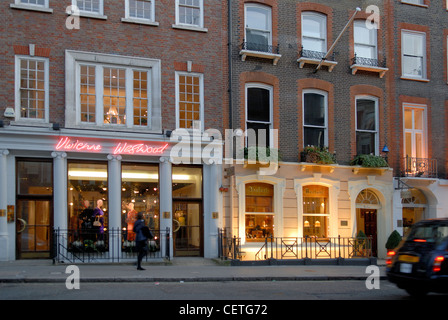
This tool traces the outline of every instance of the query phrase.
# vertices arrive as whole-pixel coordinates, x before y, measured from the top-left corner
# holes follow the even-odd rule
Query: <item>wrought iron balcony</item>
[[[337,62],[335,62],[335,52],[332,53],[327,59],[323,60],[325,58],[326,52],[323,52],[308,50],[303,49],[303,45],[299,53],[299,58],[297,61],[299,64],[299,68],[303,68],[305,64],[309,64],[318,65],[321,61],[323,66],[327,66],[330,73],[333,69],[337,64]]]
[[[410,157],[407,156],[404,160],[404,167],[405,169],[404,176],[409,177],[438,178],[437,160],[435,159],[422,158]]]
[[[279,45],[275,46],[266,44],[256,43],[247,42],[244,40],[241,47],[240,55],[242,56],[242,60],[245,61],[246,57],[248,56],[271,59],[273,60],[273,64],[276,65],[281,56],[279,52]]]
[[[355,73],[359,70],[374,72],[378,72],[381,79],[388,70],[386,66],[386,58],[384,58],[381,62],[377,59],[368,58],[362,57],[360,57],[355,54],[354,58],[352,59],[352,63],[351,67],[352,71],[352,74],[357,74]]]

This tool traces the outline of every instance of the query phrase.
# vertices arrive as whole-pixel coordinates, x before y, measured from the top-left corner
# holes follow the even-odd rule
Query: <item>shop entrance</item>
[[[51,221],[52,203],[51,199],[20,199],[17,203],[16,225],[17,253],[17,259],[36,258],[50,258],[51,229]]]
[[[179,257],[182,256],[203,256],[203,224],[202,203],[197,201],[174,201],[173,206],[174,211],[173,222],[173,231],[174,251],[174,255]]]
[[[361,209],[361,214],[364,218],[364,228],[366,236],[372,238],[372,255],[376,257],[377,255],[377,210],[373,209]]]
[[[377,220],[378,210],[382,208],[379,200],[374,191],[367,189],[363,189],[359,194],[356,200],[357,216],[356,215],[357,227],[357,235],[361,230],[368,237],[372,237],[372,255],[376,257],[378,252],[377,243],[377,234],[378,230],[377,228],[378,224]]]

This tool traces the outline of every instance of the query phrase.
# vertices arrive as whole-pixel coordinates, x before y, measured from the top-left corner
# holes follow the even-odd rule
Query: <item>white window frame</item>
[[[245,88],[245,132],[247,133],[248,126],[247,125],[248,122],[255,123],[269,124],[269,148],[276,148],[274,137],[273,122],[273,104],[274,100],[273,97],[274,91],[274,87],[269,85],[264,84],[255,82],[249,82],[251,83],[246,83]],[[248,88],[257,88],[264,89],[269,91],[269,104],[270,102],[269,111],[269,122],[265,122],[255,121],[248,120]],[[248,139],[247,134],[245,140],[245,145],[248,146]]]
[[[374,155],[379,155],[379,134],[380,130],[379,125],[379,100],[377,97],[366,95],[359,95],[355,97],[355,143],[357,148],[356,137],[356,133],[359,132],[363,132],[374,133],[375,135],[375,146]],[[358,123],[357,100],[371,100],[375,102],[375,130],[368,130],[358,129]],[[356,150],[357,152],[358,154],[358,150]]]
[[[199,77],[200,91],[200,130],[203,131],[204,129],[204,75],[201,73],[194,73],[190,72],[176,71],[175,74],[175,90],[176,112],[176,128],[180,128],[180,114],[179,105],[180,101],[179,82],[179,77],[182,76]],[[193,127],[194,128],[181,128],[187,130],[198,129]]]
[[[304,40],[304,38],[307,38],[311,40],[322,42],[323,51],[320,52],[325,53],[327,52],[327,16],[324,14],[316,12],[308,11],[304,11],[303,13],[302,11],[301,21],[301,25],[302,29],[301,32],[301,36],[302,38],[301,43],[304,50],[309,50],[311,49],[306,48],[303,46]],[[311,37],[304,34],[304,21],[308,17],[313,18],[321,24],[322,29],[324,33],[323,37],[319,38]]]
[[[404,30],[404,28],[401,32],[401,60],[402,78],[420,80],[427,80],[427,69],[426,44],[426,34],[425,32],[421,32],[410,30]],[[405,55],[404,50],[404,38],[406,34],[408,35],[421,36],[422,38],[422,54],[423,52],[422,61],[422,76],[410,74],[406,74],[405,71],[404,59]]]
[[[401,0],[401,3],[413,5],[427,7],[427,5],[425,5],[424,0]]]
[[[49,123],[49,60],[48,58],[29,56],[20,55],[16,55],[15,58],[15,121],[19,122],[23,122],[39,124],[44,123]],[[44,62],[44,77],[45,85],[44,83],[45,97],[44,107],[45,109],[44,114],[44,118],[37,119],[33,118],[21,117],[21,94],[20,90],[21,86],[20,84],[21,80],[21,60],[33,60],[37,61]]]
[[[95,18],[100,19],[107,19],[107,16],[104,15],[104,0],[99,0],[99,12],[90,11],[86,10],[82,10],[79,8],[77,8],[80,15],[80,16],[85,17]],[[77,7],[77,0],[72,0],[72,6]]]
[[[199,25],[183,23],[180,22],[180,14],[179,9],[181,6],[179,2],[179,0],[175,0],[175,24],[172,25],[173,28],[191,30],[189,31],[193,31],[208,32],[207,28],[204,28],[204,5],[203,0],[199,0],[200,12]]]
[[[143,18],[135,17],[131,16],[130,9],[130,0],[125,0],[125,18],[120,19],[124,22],[136,23],[157,26],[159,25],[159,23],[155,21],[155,1],[157,0],[138,0],[141,1],[146,2],[150,4],[151,10],[151,16],[148,18]]]
[[[247,31],[248,27],[247,23],[248,19],[247,17],[248,9],[251,8],[257,8],[265,10],[267,13],[268,22],[269,26],[269,30],[258,30],[264,32],[269,32],[268,43],[269,46],[272,46],[272,32],[273,34],[272,25],[272,10],[269,6],[252,3],[246,3],[244,9],[244,22],[245,20],[244,27],[244,36],[246,43],[247,41]]]
[[[81,128],[100,129],[118,131],[127,131],[131,130],[137,132],[142,131],[146,133],[150,132],[161,133],[161,61],[157,59],[153,59],[105,54],[66,50],[66,109],[65,116],[67,128]],[[126,69],[126,124],[105,124],[103,117],[104,113],[103,98],[103,69],[108,67],[118,69]],[[95,88],[96,92],[95,123],[81,122],[81,115],[80,90],[80,73],[81,65],[88,65],[95,66]],[[148,71],[148,120],[147,125],[134,125],[133,104],[133,71]]]
[[[27,10],[44,12],[49,13],[53,13],[53,9],[49,8],[49,0],[44,0],[44,5],[21,2],[24,0],[14,0],[14,3],[10,3],[10,7],[16,9],[22,9]]]
[[[406,157],[406,133],[411,133],[412,145],[411,144],[412,154],[409,156],[416,158],[427,158],[428,152],[428,138],[427,131],[428,133],[427,116],[427,106],[419,104],[403,103],[402,118],[403,116],[403,146],[404,144],[403,153],[403,157]],[[412,109],[412,122],[413,128],[415,123],[414,120],[414,114],[415,116],[414,110],[418,109],[423,111],[422,129],[414,129],[416,128],[408,129],[406,128],[405,119],[405,113],[406,109]],[[419,133],[422,134],[422,156],[417,156],[416,152],[416,148],[415,135]]]
[[[302,93],[302,128],[303,146],[306,147],[305,142],[305,127],[314,128],[323,128],[325,133],[324,136],[324,146],[328,148],[328,92],[320,90],[314,89],[305,89]],[[325,110],[325,125],[323,126],[319,126],[309,125],[305,124],[305,94],[310,94],[308,93],[314,94],[318,94],[324,96]]]
[[[371,23],[364,20],[355,20],[354,23],[353,33],[354,45],[354,51],[355,55],[357,53],[356,51],[357,47],[365,47],[372,48],[374,53],[374,57],[365,57],[358,55],[356,56],[358,57],[372,59],[378,59],[378,40],[377,31],[378,27],[376,23],[375,22],[375,27],[367,28],[367,23]],[[369,33],[373,33],[373,43],[357,43],[356,40],[357,36],[356,35],[356,28],[358,27],[362,27],[368,31]]]

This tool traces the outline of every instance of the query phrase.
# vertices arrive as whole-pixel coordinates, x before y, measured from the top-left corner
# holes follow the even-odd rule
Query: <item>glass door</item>
[[[192,201],[174,201],[173,206],[174,210],[173,225],[174,251],[174,256],[202,256],[203,248],[203,242],[202,235],[203,223],[202,206],[200,202]]]
[[[18,259],[29,258],[50,258],[51,221],[50,216],[52,209],[52,201],[48,199],[19,199],[17,203],[16,228],[17,238],[17,251]]]

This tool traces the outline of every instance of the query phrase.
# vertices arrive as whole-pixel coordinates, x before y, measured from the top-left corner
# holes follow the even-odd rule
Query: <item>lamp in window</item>
[[[318,221],[315,221],[314,227],[317,228],[319,228],[321,225],[320,221],[316,220]]]
[[[310,224],[308,220],[305,220],[304,223],[304,227],[310,227]]]

